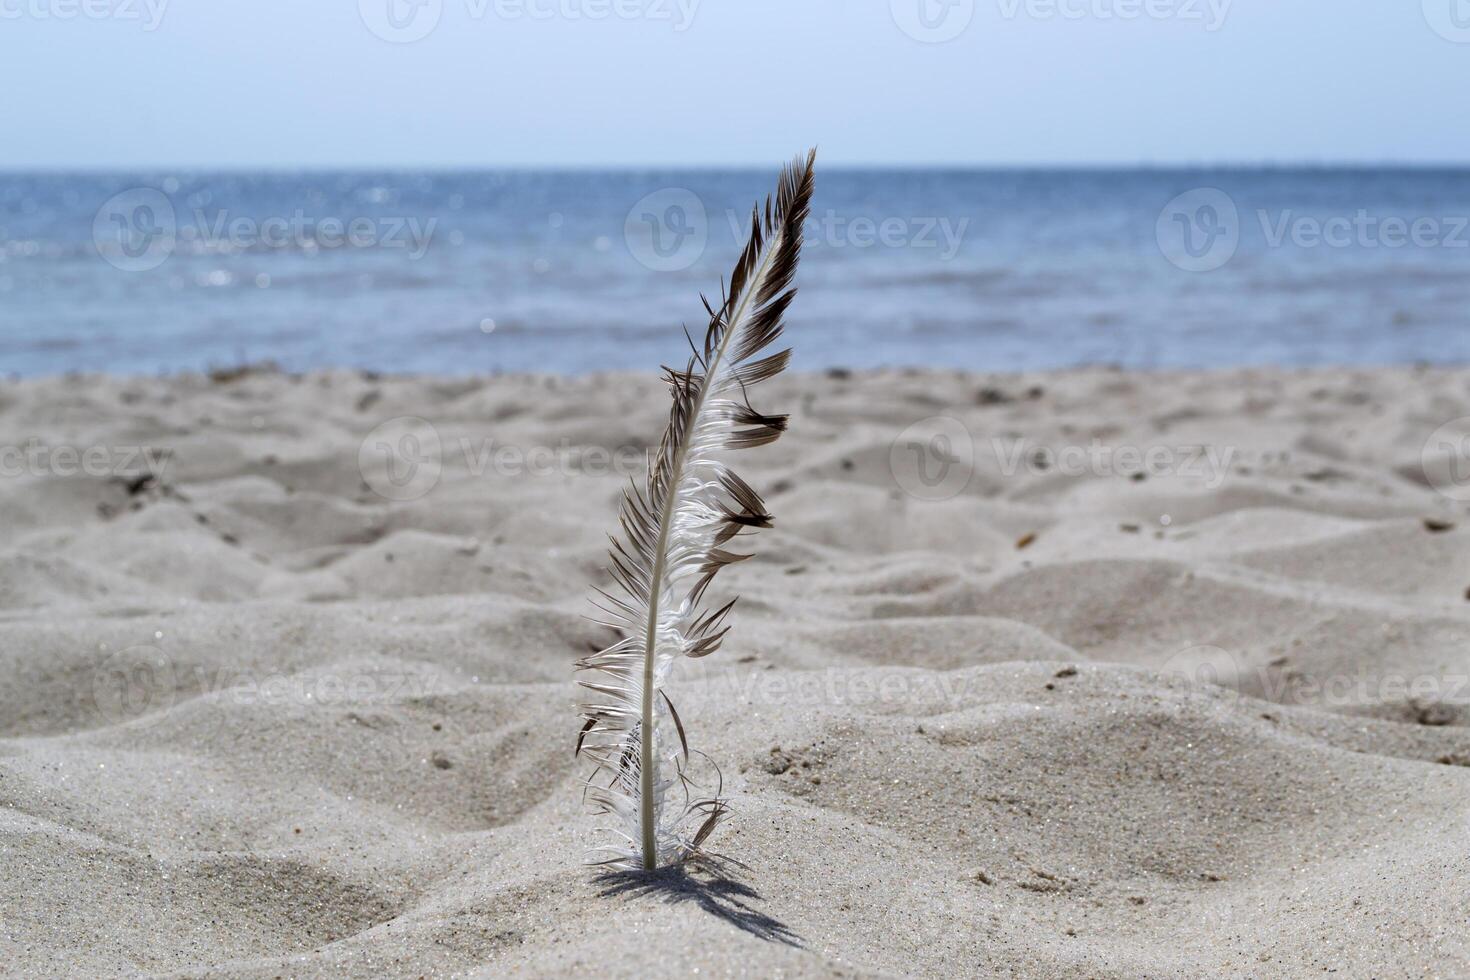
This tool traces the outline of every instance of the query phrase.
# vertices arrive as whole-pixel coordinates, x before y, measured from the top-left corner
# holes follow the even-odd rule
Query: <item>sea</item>
[[[650,371],[685,358],[684,327],[697,336],[706,321],[701,294],[715,301],[749,229],[751,209],[775,184],[772,171],[186,172],[0,174],[0,374],[29,376],[78,371],[149,374],[272,362],[289,371],[333,367],[440,373]],[[1465,362],[1470,359],[1470,170],[1415,168],[875,170],[820,168],[787,336],[801,370],[911,366],[1007,371],[1101,364],[1138,368]]]

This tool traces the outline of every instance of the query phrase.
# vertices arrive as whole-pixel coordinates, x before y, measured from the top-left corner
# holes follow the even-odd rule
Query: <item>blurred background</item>
[[[1425,0],[1362,9],[1316,0],[873,0],[867,3],[686,0],[333,0],[308,6],[276,0],[0,0],[0,59],[27,87],[0,105],[0,364],[6,374],[182,371],[268,361],[293,370],[330,366],[434,372],[643,370],[680,357],[676,326],[700,324],[699,292],[716,290],[743,239],[751,203],[769,191],[780,163],[817,144],[820,170],[795,320],[797,367],[919,365],[1002,371],[1106,362],[1132,367],[1465,361],[1469,357],[1470,137],[1459,112],[1470,61],[1470,2]]]

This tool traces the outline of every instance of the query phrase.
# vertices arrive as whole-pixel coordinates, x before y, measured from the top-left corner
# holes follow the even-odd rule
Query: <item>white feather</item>
[[[611,571],[624,595],[621,599],[599,589],[605,624],[622,632],[620,641],[577,663],[596,678],[582,681],[584,727],[577,747],[596,763],[585,794],[596,808],[617,818],[612,829],[618,840],[605,846],[600,864],[648,869],[700,857],[703,842],[729,808],[719,796],[670,805],[677,786],[688,793],[688,753],[681,722],[663,688],[678,658],[714,653],[727,630],[723,622],[734,602],[709,612],[700,605],[706,586],[721,566],[750,556],[730,554],[721,547],[742,529],[770,526],[759,497],[720,458],[724,451],[771,442],[785,427],[785,416],[760,416],[745,401],[748,388],[784,369],[790,351],[751,361],[781,334],[781,318],[795,291],[790,288],[811,193],[814,153],[783,172],[777,198],[753,216],[751,237],[731,278],[730,291],[718,308],[705,304],[712,317],[702,351],[697,349],[686,371],[667,371],[673,399],[669,425],[652,460],[646,487],[626,493],[620,514],[623,536],[613,539]]]

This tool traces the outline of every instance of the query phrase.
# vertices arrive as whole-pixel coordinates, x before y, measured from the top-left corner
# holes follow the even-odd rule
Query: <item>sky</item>
[[[0,0],[0,57],[8,87],[0,106],[0,169],[429,167],[764,166],[818,143],[825,164],[958,166],[1384,163],[1470,162],[1470,133],[1462,108],[1470,70],[1470,0],[735,0]]]

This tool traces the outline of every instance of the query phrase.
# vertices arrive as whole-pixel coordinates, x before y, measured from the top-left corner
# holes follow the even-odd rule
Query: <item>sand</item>
[[[570,663],[607,636],[585,619],[625,472],[659,431],[667,402],[653,377],[438,379],[256,371],[150,380],[89,377],[9,382],[0,391],[0,815],[0,972],[7,976],[337,977],[544,976],[1462,977],[1470,972],[1470,517],[1439,427],[1470,414],[1470,371],[1403,369],[1137,374],[1101,369],[1020,377],[926,372],[789,376],[768,384],[757,406],[794,413],[790,433],[777,445],[743,454],[738,471],[765,493],[778,522],[713,593],[742,596],[725,650],[672,685],[692,744],[719,763],[736,815],[713,840],[731,874],[600,880],[581,865],[599,823],[581,807]]]

